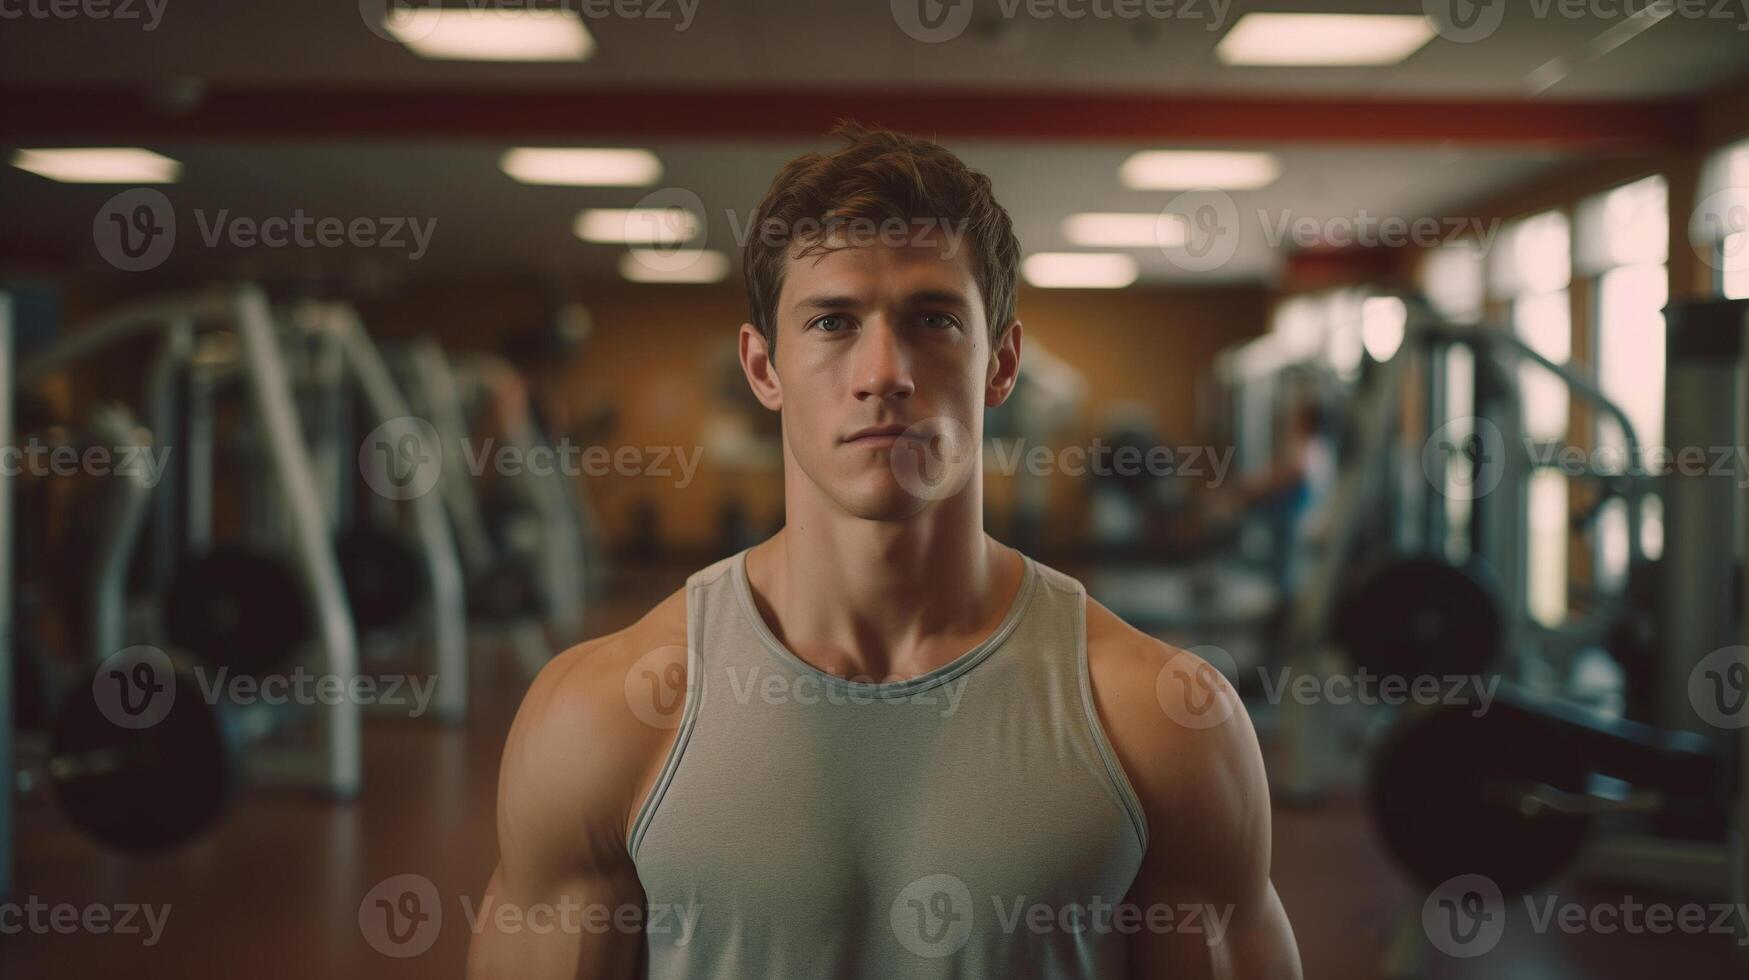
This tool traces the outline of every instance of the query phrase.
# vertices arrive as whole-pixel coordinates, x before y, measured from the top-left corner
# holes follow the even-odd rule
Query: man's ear
[[[1022,324],[1018,319],[1009,323],[1002,333],[998,342],[992,349],[986,379],[986,407],[993,408],[1002,405],[1012,393],[1018,378],[1022,337]]]
[[[745,323],[740,327],[739,340],[739,359],[745,375],[755,396],[764,407],[774,411],[780,410],[782,406],[781,386],[766,338],[760,330],[750,323]]]

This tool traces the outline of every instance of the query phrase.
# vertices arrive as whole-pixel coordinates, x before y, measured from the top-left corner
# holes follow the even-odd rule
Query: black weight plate
[[[1488,672],[1498,658],[1503,642],[1504,623],[1499,602],[1482,572],[1455,566],[1432,557],[1397,556],[1363,566],[1343,591],[1334,615],[1333,636],[1355,664],[1381,676],[1426,677],[1472,676]]]
[[[125,653],[109,659],[71,693],[55,718],[51,741],[52,759],[49,781],[59,802],[75,826],[102,842],[123,849],[159,849],[182,843],[213,825],[227,808],[240,779],[241,738],[222,704],[208,702],[191,667],[154,650],[153,655],[120,663]]]
[[[1405,717],[1390,733],[1371,767],[1371,810],[1376,829],[1395,857],[1420,884],[1432,890],[1457,875],[1487,875],[1509,896],[1528,892],[1555,876],[1572,861],[1585,842],[1590,825],[1588,818],[1544,810],[1531,814],[1502,799],[1490,788],[1535,781],[1569,791],[1583,790],[1586,769],[1581,761],[1550,753],[1536,723],[1507,710],[1474,717],[1469,705],[1450,705]]]
[[[201,555],[184,558],[177,566],[165,602],[165,627],[172,644],[216,665],[247,675],[263,675],[286,666],[311,635],[309,608],[301,580],[287,563],[241,545],[220,545]]]
[[[335,550],[356,629],[367,631],[393,627],[402,623],[417,605],[426,585],[424,568],[419,556],[400,536],[361,524],[336,538]]]

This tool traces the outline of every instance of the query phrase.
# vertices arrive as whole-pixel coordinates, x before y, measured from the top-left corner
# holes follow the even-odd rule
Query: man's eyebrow
[[[909,295],[906,302],[908,306],[932,305],[943,306],[948,306],[960,309],[967,309],[971,306],[969,300],[961,292],[950,290],[924,290]]]
[[[825,311],[846,310],[859,308],[862,304],[854,298],[847,296],[823,295],[803,298],[795,303],[793,308],[799,311],[806,311],[819,310]]]

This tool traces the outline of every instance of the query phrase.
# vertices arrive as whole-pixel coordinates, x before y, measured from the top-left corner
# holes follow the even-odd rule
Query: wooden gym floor
[[[213,836],[173,854],[140,859],[114,856],[87,842],[61,821],[51,801],[38,797],[21,804],[13,902],[170,906],[157,944],[146,947],[142,935],[58,933],[51,929],[0,934],[0,977],[254,978],[258,980],[461,977],[469,935],[462,902],[476,907],[495,862],[494,798],[499,752],[521,690],[504,672],[482,672],[476,681],[471,722],[457,731],[409,722],[370,722],[364,740],[364,796],[352,805],[327,804],[304,796],[265,790],[248,792]],[[1380,957],[1397,915],[1421,904],[1370,834],[1360,800],[1302,810],[1277,808],[1274,878],[1297,933],[1308,979],[1343,980],[1378,976]],[[1727,978],[1747,975],[1727,936],[1534,934],[1521,907],[1499,948],[1472,960],[1434,959],[1432,978]],[[431,880],[443,904],[435,942],[417,957],[391,958],[374,950],[360,926],[360,901],[382,880],[409,872]],[[644,576],[594,615],[597,632],[622,626],[683,580],[684,568]],[[1590,891],[1569,896],[1590,904],[1619,901],[1620,895]]]

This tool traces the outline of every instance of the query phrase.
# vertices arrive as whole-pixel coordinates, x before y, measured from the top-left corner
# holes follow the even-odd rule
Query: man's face
[[[976,475],[985,407],[1001,404],[1011,389],[1018,362],[1019,329],[993,355],[983,303],[965,247],[953,249],[934,238],[904,245],[871,244],[840,248],[797,258],[793,248],[778,301],[775,358],[763,368],[747,359],[749,345],[764,346],[752,327],[743,327],[743,362],[763,403],[781,409],[786,456],[822,494],[847,513],[870,520],[893,520],[913,516],[933,501],[954,495]]]

